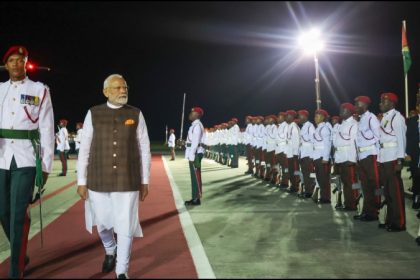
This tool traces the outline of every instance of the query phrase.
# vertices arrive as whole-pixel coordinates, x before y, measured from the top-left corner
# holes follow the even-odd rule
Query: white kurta
[[[15,82],[9,81],[0,84],[0,128],[5,129],[28,130],[39,129],[41,146],[42,162],[42,170],[51,174],[54,155],[54,143],[55,139],[54,132],[54,117],[51,99],[48,87],[39,82],[35,82],[26,77],[24,80]],[[31,141],[23,139],[0,139],[0,169],[9,170],[12,159],[14,157],[18,168],[27,167],[35,167],[35,153]]]
[[[139,191],[131,192],[104,192],[102,193],[89,191],[89,196],[85,203],[85,216],[86,228],[91,234],[93,225],[107,229],[114,228],[115,232],[128,236],[143,237],[138,217],[139,195]],[[77,165],[78,185],[87,185],[87,170],[89,159],[90,149],[94,131],[92,123],[91,113],[88,110],[84,123],[84,127]],[[144,118],[140,111],[137,129],[137,138],[140,156],[141,160],[140,169],[142,184],[149,184],[151,160],[150,145],[147,128]],[[106,103],[110,108],[117,109],[121,107]]]

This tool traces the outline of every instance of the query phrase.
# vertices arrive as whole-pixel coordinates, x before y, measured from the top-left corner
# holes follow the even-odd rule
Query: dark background
[[[404,82],[401,49],[401,28],[403,19],[407,20],[407,36],[413,63],[409,73],[410,109],[415,108],[415,95],[420,77],[418,45],[420,45],[420,4],[415,2],[119,2],[14,2],[0,3],[0,52],[2,56],[10,45],[23,44],[29,49],[29,59],[37,64],[52,67],[52,72],[39,71],[29,74],[30,79],[43,81],[50,86],[56,120],[67,117],[70,131],[74,130],[76,122],[83,120],[88,109],[92,106],[105,101],[102,91],[103,80],[110,74],[119,73],[125,77],[130,88],[129,103],[141,109],[145,117],[151,140],[164,141],[165,125],[175,128],[177,137],[179,136],[183,92],[187,93],[186,112],[193,106],[199,105],[206,111],[202,121],[206,127],[239,117],[242,127],[244,115],[266,115],[289,109],[315,109],[314,64],[310,57],[304,57],[296,47],[296,38],[300,31],[312,25],[321,26],[328,48],[320,54],[322,107],[333,115],[338,113],[338,104],[352,100],[357,95],[369,95],[373,100],[372,112],[377,113],[380,92],[395,91],[400,97],[399,110],[404,113]],[[0,81],[8,80],[7,72],[0,72]],[[189,127],[186,115],[184,137]]]

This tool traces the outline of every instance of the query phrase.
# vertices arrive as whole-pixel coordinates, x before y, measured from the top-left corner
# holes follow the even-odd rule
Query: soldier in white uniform
[[[349,103],[343,103],[340,107],[340,115],[342,119],[342,123],[337,127],[333,137],[334,155],[334,161],[339,170],[340,178],[343,184],[344,198],[344,208],[336,208],[345,211],[353,211],[357,210],[356,205],[356,199],[359,194],[359,190],[351,188],[358,180],[356,170],[357,157],[356,150],[356,141],[358,128],[358,124],[356,120],[354,120],[353,115],[355,108],[353,104]]]
[[[325,120],[328,118],[328,112],[322,109],[320,109],[315,112],[315,122],[317,126],[313,136],[314,149],[313,158],[315,167],[316,179],[318,182],[320,189],[320,198],[316,203],[331,203],[331,195],[330,172],[330,159],[332,140],[331,136],[332,130],[331,124]]]
[[[147,128],[142,112],[138,108],[128,105],[128,86],[122,75],[114,74],[105,79],[103,89],[103,93],[107,99],[107,103],[95,106],[89,109],[84,121],[84,128],[77,166],[78,172],[78,187],[77,192],[85,202],[85,215],[86,229],[92,234],[92,226],[96,225],[98,233],[105,249],[105,258],[102,265],[102,273],[110,273],[114,268],[118,279],[127,279],[133,237],[142,237],[143,235],[138,216],[139,200],[144,201],[148,193],[151,161],[150,144]],[[117,242],[114,238],[115,233],[117,234]]]
[[[256,148],[256,157],[255,155],[256,161],[255,167],[256,169],[254,175],[255,177],[260,178],[260,176],[262,172],[264,161],[264,155],[262,150],[264,137],[265,129],[263,122],[264,121],[264,117],[260,116],[258,116],[256,120],[257,120],[256,124],[255,135],[256,140],[255,144]]]
[[[202,146],[202,139],[204,131],[204,128],[200,120],[204,112],[202,108],[198,107],[193,107],[189,115],[189,119],[192,123],[189,129],[186,144],[186,148],[185,157],[189,162],[191,180],[192,194],[192,199],[188,201],[185,201],[185,205],[201,205],[202,191],[201,168],[201,161],[203,156],[204,150]]]
[[[287,131],[288,125],[285,120],[286,116],[286,112],[279,112],[277,118],[278,125],[277,129],[275,154],[276,156],[276,167],[278,175],[275,182],[279,188],[288,188],[289,175],[288,170],[287,157],[285,153],[286,151]],[[280,173],[281,170],[281,175]]]
[[[252,116],[246,116],[245,120],[246,126],[246,127],[244,135],[244,143],[246,146],[246,154],[248,169],[245,173],[246,174],[252,174],[253,172],[253,155],[252,138],[252,133],[251,131],[253,126],[252,123]]]
[[[9,278],[23,278],[24,268],[29,261],[26,255],[28,236],[30,227],[29,204],[33,201],[34,183],[38,188],[42,188],[52,170],[54,151],[54,117],[49,88],[44,84],[30,80],[26,75],[26,67],[28,52],[24,46],[11,46],[3,57],[3,61],[11,79],[0,84],[0,177],[0,222],[9,241],[11,249]]]
[[[77,135],[76,133],[75,142],[75,146],[76,154],[78,155],[80,147],[80,143],[82,138],[83,128],[83,124],[82,122],[78,122],[76,125]]]
[[[313,135],[315,131],[314,125],[308,120],[309,116],[309,112],[306,110],[299,110],[298,115],[302,126],[300,130],[300,138],[299,159],[300,167],[302,174],[304,186],[303,194],[302,192],[301,197],[304,198],[310,198],[313,192],[315,184],[314,179],[310,177],[310,173],[314,173],[314,166],[312,156],[314,148],[313,147]]]
[[[58,142],[57,147],[58,152],[59,150],[59,155],[62,165],[62,172],[57,176],[66,176],[67,170],[67,163],[68,153],[70,149],[68,133],[68,131],[66,127],[68,123],[67,119],[62,119],[59,121],[59,125],[60,129],[58,133],[58,137],[57,142]]]
[[[406,126],[404,117],[394,108],[398,101],[397,95],[393,93],[383,93],[381,96],[380,108],[384,115],[381,121],[380,138],[380,150],[378,158],[383,178],[385,199],[387,204],[387,214],[385,220],[386,227],[389,232],[406,230],[405,200],[403,182],[402,183],[401,173],[403,161],[406,155]]]
[[[266,127],[266,164],[265,179],[263,180],[271,182],[272,181],[273,173],[273,168],[275,164],[275,150],[276,146],[277,124],[277,116],[275,115],[269,115],[268,118],[268,124]]]
[[[233,118],[229,121],[230,125],[229,134],[230,142],[229,140],[230,147],[229,151],[230,159],[230,167],[233,168],[238,168],[239,155],[238,154],[238,140],[240,132],[240,127],[236,124],[238,123],[238,119],[237,118]]]
[[[359,172],[362,187],[363,201],[362,213],[354,216],[354,218],[363,221],[371,221],[378,220],[378,214],[381,201],[381,194],[379,193],[380,179],[377,161],[377,156],[379,152],[379,145],[380,123],[376,116],[368,110],[371,101],[369,97],[365,96],[359,96],[355,98],[355,103],[356,111],[360,117],[360,120],[358,126],[358,132],[356,140]]]
[[[171,155],[171,159],[169,160],[174,161],[175,159],[175,143],[176,139],[175,135],[175,131],[174,129],[170,129],[169,134],[170,132],[170,135],[168,139],[168,148],[170,149]]]
[[[294,172],[299,171],[299,164],[298,160],[300,143],[300,127],[296,124],[295,119],[297,115],[297,112],[293,110],[287,110],[286,113],[286,121],[288,125],[286,135],[286,143],[285,152],[287,159],[289,178],[291,185],[287,192],[294,193],[298,192],[299,188],[300,177]]]

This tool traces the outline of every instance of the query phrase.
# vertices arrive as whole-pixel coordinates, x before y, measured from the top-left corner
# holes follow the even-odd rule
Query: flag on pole
[[[404,74],[407,75],[407,72],[409,71],[412,61],[411,63],[411,59],[408,44],[406,34],[405,21],[403,21],[402,34],[402,50],[404,69]]]

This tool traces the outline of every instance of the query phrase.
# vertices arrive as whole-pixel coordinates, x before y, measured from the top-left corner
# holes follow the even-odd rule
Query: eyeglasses
[[[116,90],[121,91],[119,90],[124,89],[126,91],[130,90],[129,89],[129,87],[127,86],[120,86],[116,87],[107,87],[113,90]]]

